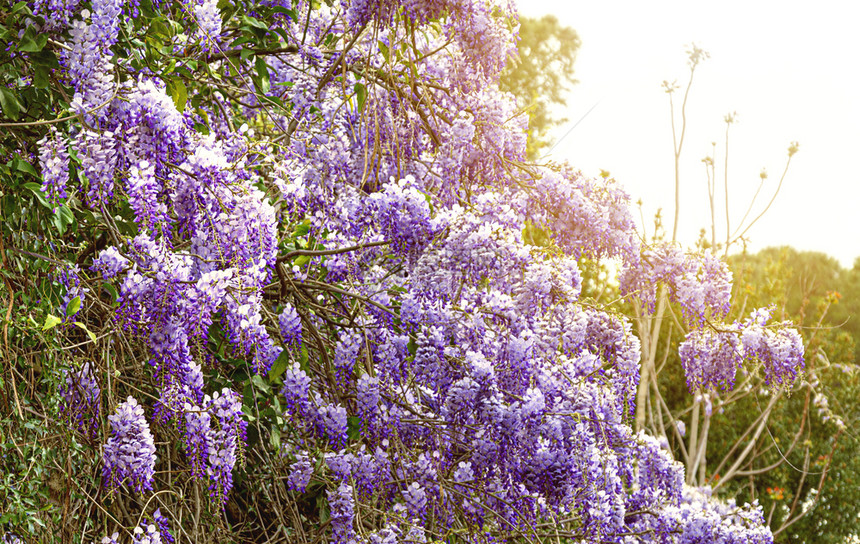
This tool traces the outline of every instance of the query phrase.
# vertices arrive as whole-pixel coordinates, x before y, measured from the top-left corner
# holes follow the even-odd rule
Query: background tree
[[[540,18],[520,17],[518,56],[508,63],[499,80],[499,88],[516,96],[518,105],[527,112],[529,119],[527,154],[528,158],[534,160],[552,143],[548,138],[550,130],[566,121],[553,110],[565,105],[570,85],[575,84],[574,65],[581,40],[574,29],[561,25],[554,15],[546,15]]]
[[[709,55],[694,45],[687,51],[690,72],[679,103],[675,99],[679,86],[663,82],[672,107],[676,200],[671,238],[663,233],[661,217],[656,220],[654,235],[641,253],[647,272],[644,277],[622,278],[622,292],[632,306],[636,329],[642,341],[642,363],[637,402],[636,426],[668,438],[677,458],[684,460],[689,485],[712,485],[715,492],[752,499],[761,497],[770,486],[768,520],[780,539],[805,516],[812,516],[813,498],[823,495],[837,443],[843,436],[844,423],[825,410],[818,412],[815,402],[825,405],[833,368],[850,373],[853,367],[845,357],[854,346],[848,335],[821,325],[839,297],[821,290],[821,286],[838,284],[838,264],[820,256],[800,258],[795,290],[787,289],[788,269],[772,262],[757,269],[753,280],[736,273],[730,310],[703,315],[698,323],[689,317],[696,314],[697,302],[713,295],[697,283],[711,277],[713,264],[706,263],[730,252],[775,200],[798,144],[790,144],[785,168],[776,190],[761,203],[754,199],[741,223],[729,225],[728,217],[715,207],[715,197],[723,194],[712,157],[705,159],[712,218],[696,250],[682,251],[677,244],[678,190],[683,179],[679,165],[686,132],[686,111],[695,70]],[[742,328],[769,314],[775,323],[795,317],[808,328],[794,341],[806,343],[805,378],[792,386],[775,378],[765,367],[773,363],[757,354],[756,339],[778,340],[771,324],[750,336]],[[687,280],[678,284],[661,280],[666,270],[687,269]],[[832,353],[840,364],[822,363],[819,355]],[[844,418],[854,418],[852,403],[842,403]],[[726,115],[726,147],[735,116]],[[802,467],[811,458],[818,459],[819,467],[811,471]],[[757,296],[751,296],[751,283],[758,286]],[[785,506],[784,493],[791,494],[792,502]],[[764,314],[756,308],[773,308]],[[787,348],[781,358],[792,356]],[[788,481],[794,490],[784,491]],[[740,494],[746,484],[750,493]],[[798,314],[787,313],[789,306]]]
[[[837,261],[821,253],[800,251],[785,247],[765,249],[753,255],[738,255],[730,259],[736,280],[736,297],[754,304],[774,304],[784,316],[799,324],[807,347],[806,366],[811,370],[807,386],[779,405],[771,416],[767,434],[745,468],[750,474],[747,483],[740,480],[729,486],[729,492],[761,501],[769,513],[769,522],[780,542],[840,542],[857,533],[853,522],[860,513],[860,485],[854,475],[860,468],[860,442],[855,430],[860,412],[858,400],[860,380],[855,357],[857,338],[845,327],[850,320],[842,293],[848,285],[849,271],[842,269]],[[742,430],[741,422],[760,413],[762,399],[752,396],[725,409],[713,423],[721,436],[714,436],[714,452],[718,457],[726,452],[733,436]]]

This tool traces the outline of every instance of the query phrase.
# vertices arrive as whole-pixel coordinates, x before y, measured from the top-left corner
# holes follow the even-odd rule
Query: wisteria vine
[[[481,543],[562,531],[567,539],[594,542],[772,542],[759,506],[725,502],[684,484],[683,469],[660,440],[629,426],[639,379],[640,345],[627,317],[584,302],[578,259],[620,258],[622,292],[653,312],[660,284],[693,330],[680,349],[691,390],[731,387],[744,360],[760,365],[768,384],[779,387],[793,381],[803,361],[800,337],[783,324],[771,329],[767,310],[717,331],[710,329],[728,314],[732,279],[725,264],[711,254],[692,254],[671,246],[642,247],[635,231],[627,194],[614,179],[591,179],[567,166],[525,164],[526,117],[497,85],[500,69],[516,48],[517,14],[508,1],[317,2],[265,0],[245,7],[244,26],[233,27],[213,1],[141,6],[187,27],[173,36],[174,65],[207,65],[207,84],[181,85],[156,69],[132,69],[131,57],[145,55],[143,42],[124,38],[124,14],[139,13],[137,3],[95,0],[82,3],[32,5],[64,52],[57,76],[72,92],[68,108],[79,117],[43,134],[38,155],[46,201],[98,213],[112,236],[79,270],[66,275],[67,298],[82,295],[77,274],[115,286],[117,332],[139,347],[147,363],[139,390],[114,409],[103,447],[103,483],[112,493],[157,493],[155,435],[178,435],[190,479],[206,487],[217,509],[226,506],[247,444],[249,413],[240,388],[243,379],[276,386],[281,422],[275,452],[285,463],[284,479],[297,500],[313,490],[326,505],[330,542],[425,542],[460,535]],[[62,393],[67,420],[93,440],[103,419],[106,371],[91,363],[67,373]],[[173,542],[168,520],[157,510],[152,521],[130,530],[135,542]],[[234,38],[240,30],[268,37],[278,47],[250,48]],[[524,236],[530,227],[547,234],[546,245]],[[125,213],[132,233],[111,223]]]

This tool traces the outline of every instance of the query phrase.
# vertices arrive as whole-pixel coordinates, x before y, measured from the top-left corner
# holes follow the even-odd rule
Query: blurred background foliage
[[[860,421],[860,375],[857,371],[856,352],[860,337],[856,308],[860,299],[859,266],[845,271],[836,260],[818,252],[802,252],[789,247],[768,248],[754,254],[744,253],[730,256],[728,260],[734,276],[734,307],[739,310],[727,320],[744,318],[753,308],[775,305],[777,319],[796,322],[806,344],[806,368],[795,388],[774,405],[762,433],[732,481],[721,484],[720,479],[736,456],[750,441],[749,430],[753,429],[771,399],[767,393],[753,387],[722,394],[712,399],[713,411],[708,438],[706,471],[702,482],[716,487],[721,495],[736,498],[739,503],[758,500],[775,535],[775,542],[844,542],[855,533],[860,512],[860,441],[856,430]],[[671,327],[665,327],[661,336],[667,355],[658,379],[665,400],[675,419],[690,427],[689,396],[677,350],[681,339]],[[678,459],[682,448],[673,433],[666,433]],[[815,403],[820,394],[827,397],[827,411]],[[834,415],[842,418],[846,427],[842,431],[834,422]],[[747,376],[738,374],[737,385],[742,385]],[[811,388],[808,380],[817,380]]]
[[[529,114],[527,157],[532,160],[539,158],[543,152],[547,151],[551,143],[550,132],[553,128],[566,122],[566,118],[558,115],[559,107],[565,105],[569,86],[575,84],[574,65],[581,41],[575,29],[561,25],[557,18],[551,15],[546,15],[541,18],[520,17],[519,48],[519,57],[508,63],[500,79],[499,86],[501,90],[512,93],[517,99],[518,105]]]

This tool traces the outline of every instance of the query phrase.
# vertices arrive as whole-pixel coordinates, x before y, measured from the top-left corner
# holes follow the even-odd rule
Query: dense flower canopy
[[[73,92],[67,108],[77,117],[44,133],[39,153],[44,195],[52,206],[77,204],[102,218],[111,237],[80,273],[117,287],[115,323],[148,360],[140,388],[152,392],[152,402],[135,392],[110,418],[110,438],[104,446],[104,485],[144,494],[159,491],[152,478],[157,457],[149,426],[179,435],[190,478],[206,486],[216,506],[225,505],[242,459],[251,415],[238,384],[245,377],[261,388],[275,386],[280,425],[272,445],[289,466],[284,476],[296,498],[316,487],[329,515],[328,539],[336,543],[446,540],[454,535],[480,542],[550,533],[581,542],[771,542],[759,507],[724,504],[704,489],[685,488],[683,469],[659,440],[630,426],[639,376],[640,343],[626,317],[582,301],[579,258],[618,258],[624,265],[621,288],[653,310],[657,284],[664,285],[694,331],[681,349],[691,389],[730,385],[745,355],[761,362],[771,384],[793,380],[803,351],[795,333],[767,328],[764,313],[715,336],[702,327],[728,313],[731,275],[714,255],[685,254],[675,247],[641,247],[623,188],[612,179],[588,178],[568,166],[525,164],[526,117],[497,85],[500,69],[516,49],[517,16],[510,2],[483,0],[295,2],[268,0],[248,5],[209,1],[186,3],[95,1],[57,5],[36,2],[30,7],[64,53],[56,76]],[[92,436],[80,413],[99,418],[100,378],[88,364],[70,373],[63,393],[69,417]],[[165,38],[172,65],[146,64],[153,52],[137,36],[146,17]],[[134,528],[135,543],[168,541],[168,523],[159,512],[152,523]],[[547,243],[535,244],[529,229],[546,233]],[[226,24],[237,10],[243,12],[238,27]]]

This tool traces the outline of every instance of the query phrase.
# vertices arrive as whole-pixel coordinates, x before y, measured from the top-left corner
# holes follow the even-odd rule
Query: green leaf
[[[289,358],[287,350],[283,350],[273,364],[268,374],[268,376],[270,383],[279,381],[280,376],[284,373],[287,367]]]
[[[300,351],[300,364],[303,370],[308,371],[308,364],[309,357],[307,349],[305,343],[302,343]]]
[[[46,318],[44,323],[42,327],[42,331],[46,331],[62,323],[62,319],[51,314],[49,314]]]
[[[97,342],[97,338],[95,334],[88,329],[85,324],[75,321],[77,322],[73,322],[73,326],[74,325],[83,330],[84,330],[92,342],[95,343]]]
[[[13,8],[11,13],[14,14],[29,15],[33,14],[29,8],[28,2],[24,1],[16,3]]]
[[[74,316],[80,309],[82,305],[81,298],[78,296],[71,300],[68,304],[66,308],[66,316],[69,317]]]
[[[105,290],[111,295],[112,299],[112,304],[115,304],[118,299],[118,291],[112,284],[106,283],[104,285]]]
[[[250,36],[242,36],[231,42],[230,47],[234,48],[247,43],[254,43],[254,39]],[[253,52],[250,48],[249,51]]]
[[[357,83],[353,86],[356,93],[358,104],[358,111],[363,112],[367,94],[366,88],[362,83]]]
[[[28,162],[17,157],[12,161],[14,169],[23,172],[28,173],[38,178],[39,176],[37,172],[33,166]]]
[[[280,430],[276,427],[271,427],[271,443],[274,449],[280,450],[281,439],[281,435]]]
[[[258,86],[260,92],[264,94],[268,93],[270,89],[270,80],[268,67],[263,57],[256,57],[255,66],[258,76],[257,86]]]
[[[187,89],[183,81],[179,79],[172,80],[168,90],[173,101],[177,109],[180,113],[184,112],[187,102],[188,97],[187,93]]]
[[[2,108],[4,114],[9,118],[16,121],[20,115],[21,106],[16,95],[8,88],[0,86],[0,108]]]
[[[310,229],[310,222],[308,219],[297,225],[294,230],[296,237],[301,237],[307,235]]]
[[[251,381],[254,386],[258,389],[268,394],[271,390],[271,387],[267,384],[259,374],[256,374],[251,377]]]
[[[74,216],[70,209],[65,205],[61,205],[53,219],[53,223],[55,227],[61,235],[64,234],[68,226],[74,222]]]
[[[44,50],[37,53],[33,53],[29,55],[29,60],[35,65],[53,69],[60,68],[58,59],[55,53],[48,49],[49,50]]]
[[[32,37],[28,31],[22,38],[18,50],[24,52],[29,52],[34,53],[42,51],[47,43],[48,35],[45,33],[40,33],[33,35]]]
[[[389,49],[387,45],[380,41],[378,43],[379,50],[386,62],[387,63],[389,62],[390,58],[390,53]]]
[[[269,30],[269,26],[262,21],[253,17],[247,16],[242,16],[242,22],[247,25],[251,27],[267,31]]]
[[[286,15],[291,18],[294,22],[298,22],[298,15],[296,11],[292,9],[285,8],[281,6],[275,6],[272,11],[275,13],[282,13]]]
[[[44,194],[41,189],[42,185],[38,183],[32,182],[28,182],[22,186],[30,190],[37,198],[40,203],[45,207],[51,209],[52,207],[45,198]]]
[[[33,75],[33,83],[36,88],[43,89],[48,88],[50,83],[50,69],[43,65],[37,65],[34,70]]]

